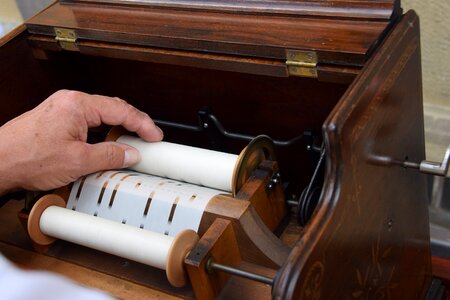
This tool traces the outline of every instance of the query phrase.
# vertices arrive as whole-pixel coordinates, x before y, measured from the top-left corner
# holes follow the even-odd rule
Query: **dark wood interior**
[[[198,111],[204,107],[208,107],[220,121],[227,131],[255,136],[265,134],[276,140],[288,140],[301,135],[309,128],[319,137],[323,122],[348,87],[348,84],[321,82],[314,79],[295,77],[282,78],[223,71],[212,70],[110,58],[104,58],[67,52],[59,52],[44,60],[35,59],[26,41],[28,34],[24,33],[3,47],[5,52],[9,52],[14,59],[6,61],[2,66],[6,71],[1,73],[6,77],[1,83],[5,90],[12,94],[3,94],[5,99],[17,99],[7,113],[0,116],[4,122],[32,107],[59,89],[73,89],[95,94],[99,94],[119,97],[126,100],[156,119],[192,125],[198,125]],[[311,154],[306,150],[307,141],[294,145],[277,149],[284,181],[289,182],[296,181],[294,191],[298,192],[306,186],[315,163],[309,163]],[[164,127],[166,140],[207,148],[211,148],[207,134],[183,132]],[[239,153],[248,142],[225,139],[221,151]],[[20,77],[25,68],[33,71],[26,73],[27,81],[13,82],[11,74],[16,74]]]

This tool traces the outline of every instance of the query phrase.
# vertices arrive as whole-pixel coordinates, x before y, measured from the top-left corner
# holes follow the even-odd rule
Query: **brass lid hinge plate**
[[[317,68],[318,58],[316,52],[310,51],[286,50],[286,65],[288,70],[288,74],[292,76],[309,77],[314,78],[318,78]]]
[[[62,49],[70,51],[79,51],[77,44],[77,36],[74,30],[70,29],[60,28],[54,28],[55,33],[56,35],[55,39],[58,43]]]

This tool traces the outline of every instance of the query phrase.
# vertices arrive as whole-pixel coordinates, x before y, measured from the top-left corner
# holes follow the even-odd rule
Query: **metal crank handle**
[[[441,163],[424,160],[419,163],[413,162],[407,160],[403,161],[396,160],[390,157],[377,155],[371,155],[369,159],[370,162],[378,165],[393,166],[401,166],[405,168],[412,168],[417,169],[422,173],[445,177],[448,173],[450,162],[450,144],[446,150],[444,157]]]
[[[444,157],[441,163],[424,160],[419,163],[419,164],[411,162],[405,161],[403,162],[403,166],[409,168],[415,168],[420,170],[420,172],[433,175],[442,176],[446,176],[448,172],[450,161],[450,145],[449,145],[446,150]]]

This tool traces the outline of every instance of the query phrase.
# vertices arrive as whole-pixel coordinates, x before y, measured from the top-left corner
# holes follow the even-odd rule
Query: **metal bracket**
[[[76,43],[77,39],[77,36],[74,30],[70,29],[60,28],[54,28],[55,34],[56,35],[55,40],[58,42],[62,49],[70,51],[79,51],[79,49]]]
[[[317,68],[318,58],[317,53],[310,51],[286,50],[286,63],[288,70],[289,75],[305,77],[318,78]]]
[[[281,176],[279,172],[275,172],[271,177],[267,183],[266,188],[267,192],[271,192],[275,187],[279,182],[280,184]]]
[[[450,144],[445,151],[444,157],[441,163],[424,160],[419,163],[413,162],[407,161],[409,160],[399,161],[395,160],[389,157],[373,155],[370,157],[370,161],[377,164],[384,165],[399,165],[405,168],[412,168],[417,169],[422,173],[434,175],[439,176],[446,176],[448,172],[450,164]]]
[[[210,257],[205,264],[205,268],[208,274],[214,274],[215,270],[227,273],[233,275],[248,279],[266,284],[273,285],[274,279],[266,276],[247,271],[233,267],[217,263],[212,256]]]

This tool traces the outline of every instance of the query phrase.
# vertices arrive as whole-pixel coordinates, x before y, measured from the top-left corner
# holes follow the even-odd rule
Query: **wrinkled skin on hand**
[[[138,151],[132,147],[115,142],[106,142],[95,144],[86,144],[88,128],[95,127],[102,124],[115,125],[121,125],[130,131],[135,132],[143,139],[149,142],[161,140],[163,136],[162,132],[154,123],[148,115],[138,110],[121,99],[89,94],[73,91],[62,90],[55,93],[35,108],[19,116],[0,127],[0,156],[2,160],[0,164],[0,195],[19,188],[30,190],[49,190],[66,185],[84,175],[102,170],[128,167],[138,162],[140,158]]]

